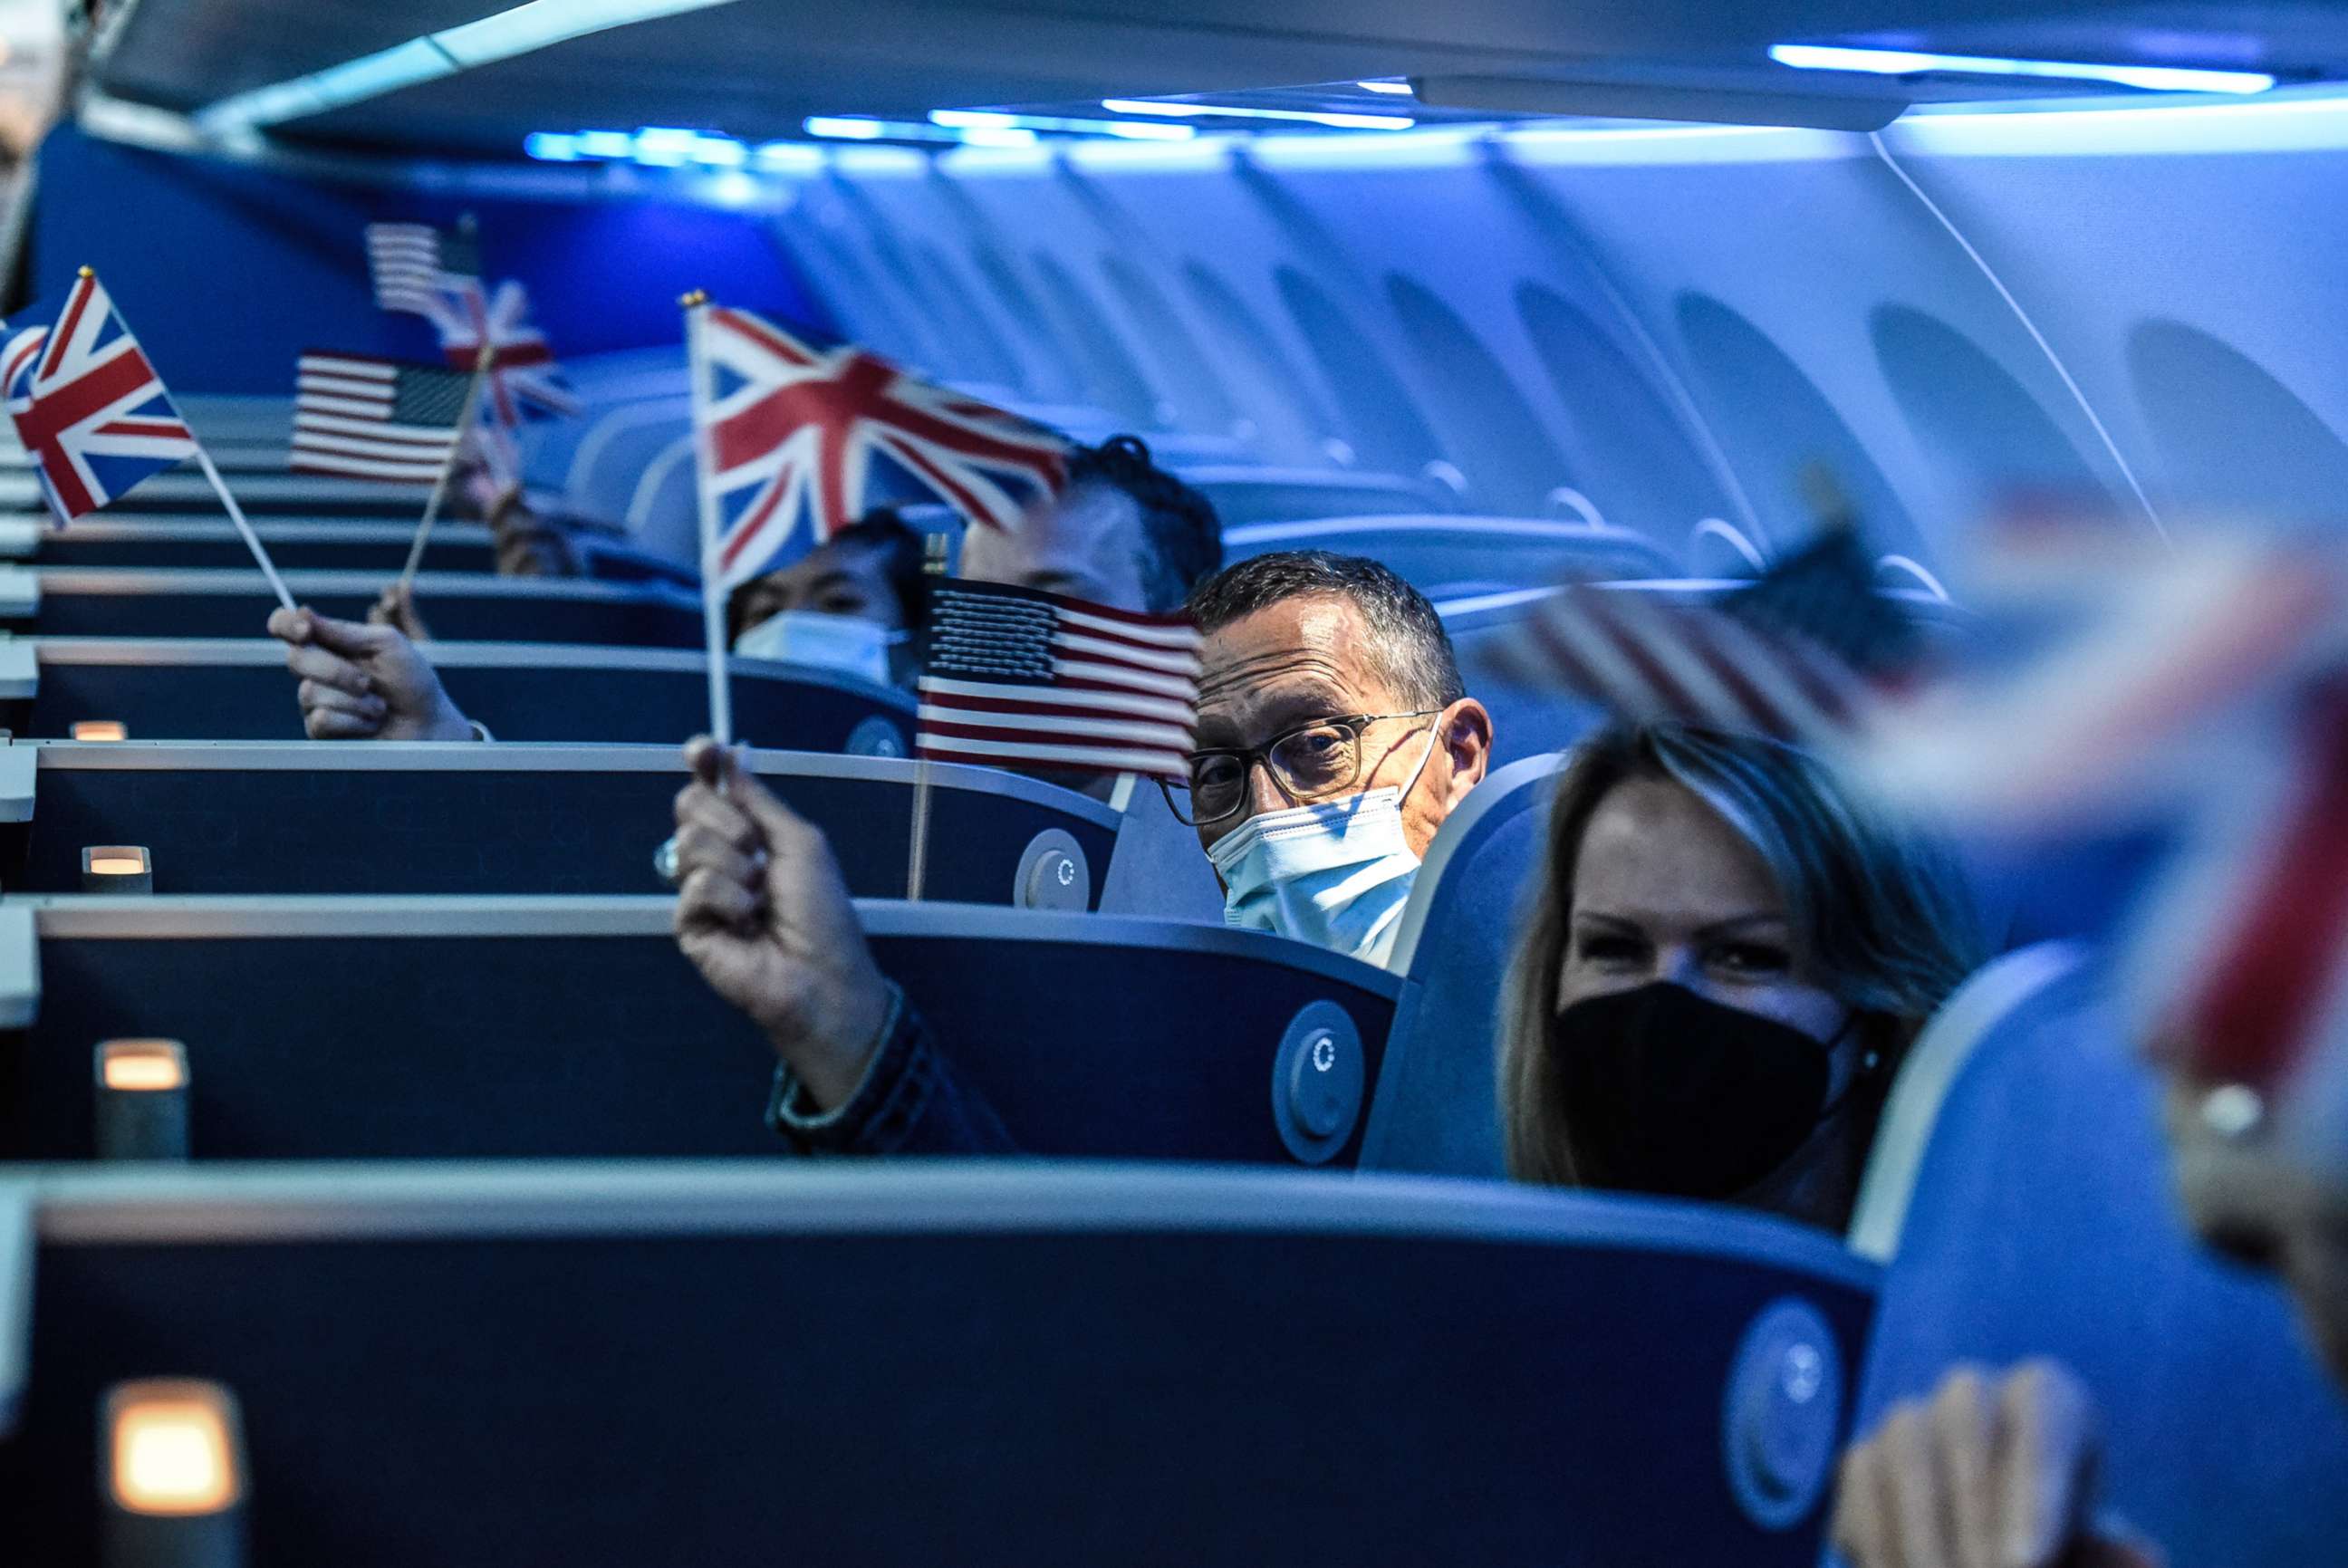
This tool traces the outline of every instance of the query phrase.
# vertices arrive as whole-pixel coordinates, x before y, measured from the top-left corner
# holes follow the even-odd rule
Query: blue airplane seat
[[[1220,886],[1193,828],[1174,817],[1162,790],[1153,782],[1135,778],[1123,787],[1123,799],[1114,802],[1120,813],[1113,854],[1101,887],[1098,907],[1102,912],[1221,925],[1224,907]]]
[[[1488,777],[1443,824],[1425,858],[1396,940],[1391,967],[1405,979],[1364,1145],[1364,1168],[1499,1178],[1503,1173],[1496,1078],[1503,981],[1541,865],[1548,805],[1560,758],[1550,754],[1512,763]]]
[[[1024,1161],[799,1162],[767,1161],[51,1171],[0,1185],[0,1284],[14,1310],[0,1373],[0,1496],[14,1563],[42,1568],[101,1562],[101,1394],[118,1380],[166,1373],[220,1382],[240,1401],[252,1567],[733,1563],[754,1557],[877,1568],[979,1562],[1065,1568],[1108,1563],[1802,1567],[1815,1562],[1848,1374],[1862,1351],[1874,1272],[1823,1234],[1756,1216],[1478,1182]]]
[[[1604,716],[1597,707],[1566,692],[1523,681],[1510,674],[1498,656],[1500,649],[1528,636],[1528,622],[1552,590],[1543,586],[1437,600],[1436,607],[1453,643],[1457,661],[1469,690],[1493,715],[1495,763],[1501,765],[1570,749],[1601,723]]]
[[[1642,580],[1670,574],[1675,564],[1642,533],[1612,525],[1498,516],[1469,516],[1424,508],[1406,512],[1359,509],[1341,515],[1298,513],[1299,519],[1235,524],[1228,518],[1224,542],[1228,559],[1238,560],[1277,551],[1323,549],[1375,559],[1437,602],[1519,588],[1547,590],[1566,580]]]
[[[1920,1039],[1895,1088],[1851,1228],[1852,1247],[1887,1265],[1871,1353],[1860,1387],[1859,1429],[1869,1429],[1894,1400],[1927,1393],[1952,1366],[2050,1356],[2068,1364],[2096,1394],[2108,1439],[2104,1470],[2108,1503],[2179,1563],[2288,1568],[2336,1560],[2348,1526],[2348,1402],[2327,1382],[2284,1294],[2274,1283],[2211,1258],[2183,1228],[2159,1127],[2157,1080],[2136,1058],[2101,975],[2075,944],[2045,944],[2013,952],[1984,968],[1946,1006]]]
[[[1422,514],[1457,511],[1457,496],[1437,483],[1402,476],[1339,470],[1218,464],[1183,467],[1180,476],[1211,500],[1227,531],[1250,524],[1394,514]]]

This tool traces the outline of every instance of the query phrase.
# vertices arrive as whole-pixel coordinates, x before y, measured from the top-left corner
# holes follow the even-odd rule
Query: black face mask
[[[1831,1047],[1784,1024],[1711,1001],[1677,984],[1660,982],[1575,1003],[1550,1019],[1548,1046],[1560,1072],[1577,1174],[1588,1186],[1706,1200],[1727,1200],[1758,1184],[1787,1161],[1831,1110],[1827,1102]]]

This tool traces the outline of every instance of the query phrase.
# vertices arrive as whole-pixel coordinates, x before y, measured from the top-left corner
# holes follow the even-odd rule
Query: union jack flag
[[[924,674],[919,683],[917,756],[999,768],[1049,769],[1186,779],[1196,717],[1200,636],[1187,616],[1142,614],[1015,586],[953,580],[933,584]]]
[[[469,372],[475,368],[485,335],[492,346],[490,364],[483,391],[484,416],[495,426],[508,432],[518,428],[527,412],[562,416],[577,414],[581,405],[563,381],[545,335],[529,321],[529,296],[520,282],[509,280],[485,296],[478,279],[467,279],[457,293],[453,313],[440,325],[444,354],[450,367]]]
[[[1633,584],[1572,583],[1541,603],[1520,640],[1498,650],[1497,663],[1517,679],[1560,686],[1632,722],[1672,719],[1812,746],[1839,742],[1853,731],[1877,692],[1900,681],[1917,654],[1918,633],[1899,606],[1873,592],[1869,564],[1855,531],[1831,526],[1816,542],[1771,569],[1753,585],[1713,600],[1662,593]]]
[[[163,385],[93,273],[84,269],[54,317],[39,306],[18,315],[0,358],[0,384],[22,444],[35,461],[46,497],[61,524],[96,511],[149,477],[195,455],[199,447]]]
[[[705,515],[716,521],[705,570],[723,591],[759,574],[796,541],[801,552],[829,539],[864,511],[874,458],[883,459],[975,523],[1008,530],[1018,526],[1023,503],[1011,487],[1055,494],[1065,482],[1066,444],[1062,438],[988,405],[924,383],[852,345],[821,351],[761,317],[737,310],[702,307],[692,333],[695,418],[702,443],[700,477]]]
[[[2348,578],[2333,552],[2309,540],[2218,531],[2132,555],[2106,534],[2008,529],[1972,574],[1988,596],[1990,625],[1964,666],[1905,702],[1881,710],[1857,759],[1875,788],[1938,820],[1984,826],[2045,844],[2149,825],[2169,828],[2184,851],[2149,876],[2138,916],[2120,934],[2120,992],[2141,1041],[2203,1084],[2246,1087],[2271,1109],[2279,1142],[2348,1163]]]

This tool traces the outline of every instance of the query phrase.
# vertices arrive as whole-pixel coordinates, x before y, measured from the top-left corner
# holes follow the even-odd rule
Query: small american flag
[[[1200,637],[1187,616],[1141,614],[1018,587],[951,580],[933,585],[926,667],[919,685],[917,756],[972,764],[1185,778],[1196,716]]]
[[[469,283],[477,287],[480,267],[477,242],[469,228],[451,234],[421,223],[379,222],[366,225],[366,241],[376,302],[383,310],[427,315],[438,325],[454,317],[454,300]]]
[[[1841,740],[1858,725],[1872,687],[1898,677],[1915,655],[1918,634],[1897,606],[1872,592],[1870,566],[1854,531],[1835,528],[1748,587],[1718,598],[1698,599],[1624,584],[1573,583],[1544,602],[1529,624],[1529,635],[1498,655],[1504,671],[1521,680],[1561,686],[1632,722],[1673,719],[1811,746]]]
[[[299,356],[290,467],[298,471],[399,482],[434,483],[456,447],[469,377],[442,367],[314,349]]]

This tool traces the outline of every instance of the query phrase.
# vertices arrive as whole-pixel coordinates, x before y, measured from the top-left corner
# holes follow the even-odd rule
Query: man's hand
[[[1831,1538],[1849,1568],[2161,1568],[2157,1552],[2101,1533],[2090,1522],[2100,1449],[2092,1400],[2075,1377],[2053,1361],[2024,1363],[1998,1378],[1973,1366],[1953,1369],[1928,1399],[1897,1404],[1868,1439],[1854,1446],[1844,1458]]]
[[[428,660],[396,629],[324,617],[307,608],[273,611],[266,625],[269,633],[288,644],[287,667],[302,680],[297,693],[307,735],[317,739],[469,740],[474,738],[470,724],[448,698]]]
[[[369,625],[390,626],[413,642],[426,642],[433,640],[415,604],[412,584],[396,581],[385,588],[366,614]]]
[[[818,1106],[833,1109],[854,1093],[886,1020],[889,992],[870,954],[842,878],[822,833],[776,799],[726,750],[705,736],[689,743],[685,754],[694,779],[675,797],[676,861],[680,890],[674,926],[681,947],[717,993],[757,1021]]]

